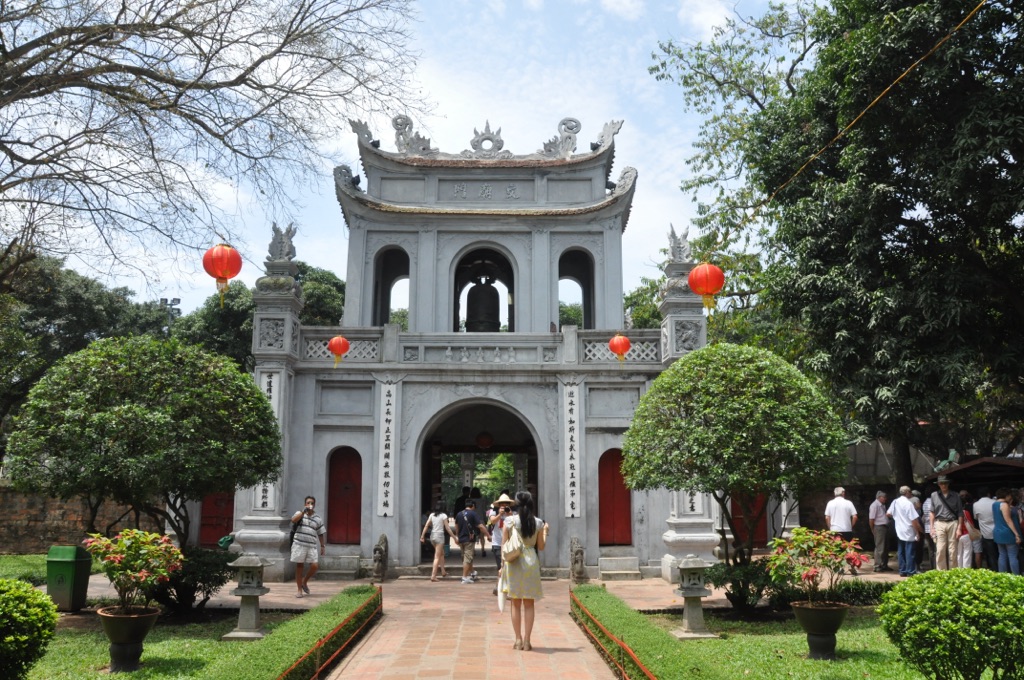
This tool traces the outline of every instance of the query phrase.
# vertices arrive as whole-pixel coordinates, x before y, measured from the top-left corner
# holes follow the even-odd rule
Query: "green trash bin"
[[[85,606],[92,561],[92,557],[82,546],[51,546],[47,556],[47,593],[55,603],[59,611],[77,612]]]

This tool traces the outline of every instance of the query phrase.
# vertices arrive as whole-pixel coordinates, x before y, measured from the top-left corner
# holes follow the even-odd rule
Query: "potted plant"
[[[848,605],[824,600],[825,595],[834,589],[845,574],[847,568],[856,569],[868,561],[868,557],[860,553],[857,540],[846,541],[831,531],[815,531],[800,526],[792,530],[789,538],[776,538],[771,543],[772,552],[767,559],[769,573],[775,583],[788,585],[802,592],[807,599],[791,603],[795,617],[807,634],[811,659],[834,659],[837,632],[846,616]]]
[[[86,550],[99,560],[105,573],[117,592],[118,605],[96,610],[110,643],[111,673],[138,670],[144,640],[160,613],[158,608],[150,607],[149,589],[156,584],[167,581],[170,574],[181,568],[183,557],[167,536],[135,529],[125,529],[111,539],[98,534],[91,534],[84,542]]]

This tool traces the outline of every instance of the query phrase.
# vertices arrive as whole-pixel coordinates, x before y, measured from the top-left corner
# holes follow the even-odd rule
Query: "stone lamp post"
[[[680,560],[678,564],[680,588],[675,592],[684,598],[683,626],[672,633],[679,639],[694,638],[718,638],[705,627],[701,598],[711,595],[711,591],[705,588],[705,582],[704,573],[707,566],[703,560],[691,554]]]
[[[228,566],[238,570],[238,586],[232,591],[232,595],[241,597],[238,625],[234,630],[222,636],[222,640],[254,640],[263,638],[265,634],[261,627],[259,597],[271,591],[263,585],[263,568],[273,563],[254,554],[244,553]]]

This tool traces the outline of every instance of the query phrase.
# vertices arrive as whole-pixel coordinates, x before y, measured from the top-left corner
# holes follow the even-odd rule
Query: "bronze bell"
[[[480,282],[475,283],[469,291],[467,297],[467,307],[466,328],[467,332],[496,332],[500,330],[499,304],[499,293],[493,286],[489,277]]]

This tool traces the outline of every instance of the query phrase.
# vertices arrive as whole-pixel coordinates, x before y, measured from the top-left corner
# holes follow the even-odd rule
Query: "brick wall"
[[[80,543],[86,535],[89,510],[84,502],[77,499],[66,502],[16,491],[0,481],[0,554],[33,554],[46,553],[52,545],[74,545]],[[126,509],[109,503],[103,503],[96,521],[96,528],[102,532],[107,525],[118,520]],[[134,515],[130,514],[115,525],[115,530],[134,525]],[[141,528],[153,531],[159,530],[149,517],[141,516]]]

